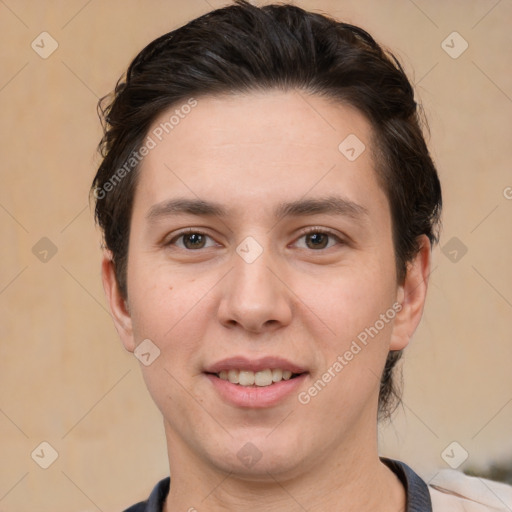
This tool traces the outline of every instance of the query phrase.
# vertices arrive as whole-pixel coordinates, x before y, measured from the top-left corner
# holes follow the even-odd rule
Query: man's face
[[[354,449],[375,436],[379,380],[389,350],[404,347],[409,338],[397,333],[404,290],[397,285],[389,203],[378,183],[371,152],[370,124],[356,110],[297,92],[269,92],[256,94],[197,98],[197,105],[159,141],[154,130],[167,121],[179,105],[158,118],[148,134],[157,142],[142,164],[134,200],[127,271],[128,311],[118,327],[125,346],[132,351],[143,341],[159,355],[149,366],[141,365],[149,391],[163,414],[170,452],[192,458],[215,468],[249,475],[294,474],[305,462],[311,467],[340,450]],[[223,215],[171,207],[171,200],[211,203],[223,209]],[[230,379],[268,384],[269,375],[279,381],[273,384],[247,387],[226,381],[221,369],[231,370]],[[289,380],[279,380],[284,368],[301,374]],[[322,202],[319,208],[301,208],[304,202]],[[256,376],[246,370],[262,370]]]

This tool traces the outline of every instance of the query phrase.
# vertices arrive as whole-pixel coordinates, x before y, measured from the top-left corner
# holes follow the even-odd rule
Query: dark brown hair
[[[398,281],[403,282],[408,262],[419,252],[418,237],[426,233],[432,245],[438,241],[441,205],[440,183],[422,133],[419,108],[415,101],[413,89],[397,59],[381,48],[367,32],[358,27],[337,21],[327,16],[306,11],[293,5],[267,5],[259,8],[243,0],[236,0],[233,5],[212,11],[153,41],[137,55],[111,95],[100,100],[99,109],[105,130],[99,146],[102,159],[91,189],[95,198],[95,217],[104,234],[105,245],[112,253],[119,288],[125,299],[128,294],[126,276],[131,215],[141,147],[155,118],[171,107],[200,96],[274,89],[303,91],[356,107],[371,123],[374,135],[373,152],[377,175],[389,201],[393,225],[393,235]],[[391,351],[382,376],[379,400],[379,417],[389,417],[399,401],[399,390],[393,382],[393,369],[401,355],[401,351]]]

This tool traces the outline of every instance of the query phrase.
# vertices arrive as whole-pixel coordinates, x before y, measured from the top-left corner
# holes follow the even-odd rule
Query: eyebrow
[[[340,196],[330,196],[321,198],[302,199],[290,202],[279,203],[273,211],[276,218],[307,216],[322,214],[350,217],[359,220],[368,215],[368,210],[361,205]],[[207,201],[200,199],[176,198],[159,203],[151,207],[146,216],[147,220],[152,223],[164,218],[175,215],[189,215],[225,218],[229,217],[229,211],[220,203]]]

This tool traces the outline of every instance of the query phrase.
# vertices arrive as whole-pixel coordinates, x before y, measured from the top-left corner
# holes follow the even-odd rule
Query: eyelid
[[[338,238],[338,239],[342,240],[342,236],[337,232],[329,228],[327,228],[320,226],[311,226],[303,228],[299,231],[299,235],[304,235],[306,234],[319,232],[331,235]]]

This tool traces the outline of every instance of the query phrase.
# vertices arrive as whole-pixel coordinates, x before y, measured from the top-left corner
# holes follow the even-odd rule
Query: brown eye
[[[328,242],[329,235],[322,233],[317,232],[306,235],[306,243],[309,248],[318,249],[318,248],[323,249],[325,248]],[[310,241],[310,244],[307,243]]]
[[[187,232],[179,234],[176,236],[165,245],[170,246],[175,246],[181,249],[188,250],[197,250],[209,247],[216,244],[205,245],[207,240],[208,239],[212,240],[210,236],[202,232],[189,230]]]
[[[201,234],[197,233],[193,233],[191,234],[187,234],[182,236],[184,243],[185,247],[188,249],[193,249],[202,248],[204,245],[205,240],[205,236]]]
[[[321,250],[329,248],[337,244],[342,244],[343,242],[338,236],[328,231],[317,228],[313,229],[305,230],[302,234],[298,240],[305,239],[305,245],[300,248],[304,248],[314,250]],[[332,241],[330,244],[330,240]]]

